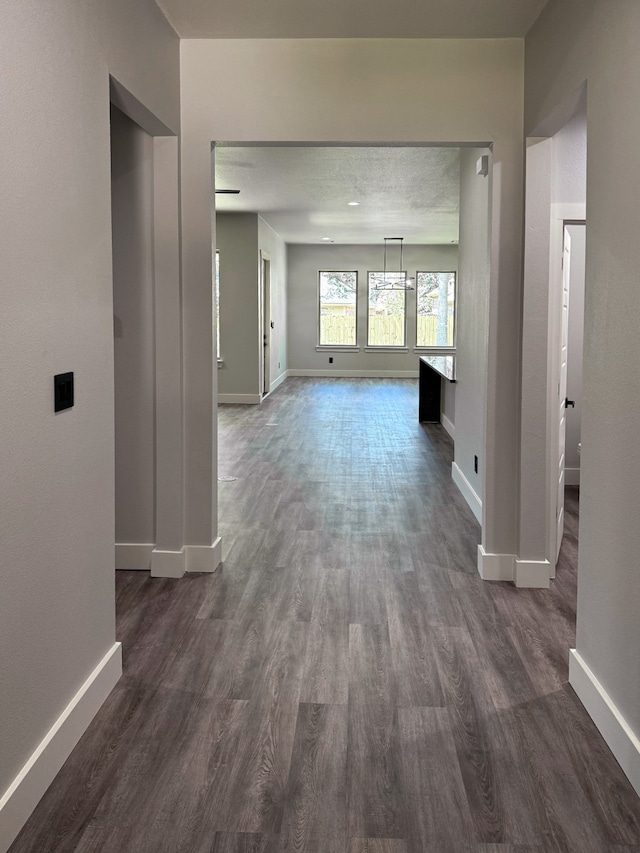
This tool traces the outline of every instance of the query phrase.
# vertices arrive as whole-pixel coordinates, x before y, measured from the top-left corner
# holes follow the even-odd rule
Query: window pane
[[[341,271],[321,271],[319,275],[320,307],[319,341],[320,345],[347,346],[356,346],[357,291],[357,273]]]
[[[417,331],[416,342],[418,347],[452,347],[454,343],[455,297],[456,274],[452,272],[417,272]]]
[[[406,273],[402,272],[387,273],[386,277],[382,272],[369,272],[368,324],[368,346],[405,347],[405,326],[406,292],[404,288]],[[398,289],[389,289],[395,286]]]

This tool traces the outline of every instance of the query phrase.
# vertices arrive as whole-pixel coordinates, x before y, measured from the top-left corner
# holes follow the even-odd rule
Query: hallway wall
[[[113,287],[115,392],[115,543],[155,543],[155,356],[154,333],[153,159],[154,147],[153,138],[118,109],[112,106],[111,118]]]
[[[235,398],[251,396],[253,402],[258,403],[259,387],[259,368],[258,313],[259,301],[258,278],[258,216],[254,213],[218,213],[216,217],[216,246],[220,254],[220,333],[222,366],[218,369],[218,392],[226,402],[233,402]]]
[[[487,149],[469,148],[461,151],[458,335],[457,362],[455,455],[453,466],[454,479],[458,483],[475,514],[482,524],[482,505],[484,494],[486,388],[487,390],[488,312],[490,281],[490,247],[489,218],[491,177],[476,174],[477,159],[488,154]],[[479,457],[477,474],[474,468],[474,456]]]
[[[0,598],[0,680],[2,694],[0,728],[0,798],[95,668],[102,665],[98,686],[75,710],[57,750],[49,751],[44,774],[35,785],[33,773],[26,788],[0,811],[0,850],[6,845],[48,780],[88,722],[80,712],[94,712],[119,674],[119,648],[114,645],[114,439],[113,328],[110,185],[109,73],[119,80],[167,126],[179,131],[179,40],[153,1],[60,0],[54,4],[24,0],[0,6],[0,53],[7,85],[0,86],[0,106],[4,127],[0,201],[3,271],[0,305],[3,327],[0,345],[1,382],[5,401],[0,412],[2,550],[2,594]],[[69,371],[75,372],[75,407],[57,414],[53,411],[53,375]]]
[[[598,716],[610,745],[640,791],[640,754],[611,715],[602,695],[609,698],[636,737],[640,736],[640,677],[636,655],[640,645],[640,576],[638,572],[637,497],[640,474],[640,448],[633,425],[640,416],[640,339],[637,333],[637,319],[640,314],[640,290],[637,285],[640,251],[637,229],[640,177],[636,157],[640,144],[640,115],[637,109],[637,94],[640,89],[640,58],[636,47],[640,38],[640,6],[629,0],[551,0],[526,41],[526,132],[538,134],[557,107],[586,80],[588,101],[588,131],[587,214],[588,228],[581,475],[580,550],[578,581],[577,656],[573,662],[572,679],[591,714]]]

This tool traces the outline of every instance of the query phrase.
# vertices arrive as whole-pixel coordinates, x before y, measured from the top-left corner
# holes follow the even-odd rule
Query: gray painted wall
[[[485,416],[486,410],[488,310],[490,280],[489,231],[490,177],[476,175],[476,161],[488,150],[469,148],[461,151],[460,200],[460,232],[458,256],[459,274],[458,320],[455,451],[454,461],[468,481],[479,499],[483,501],[484,479]],[[478,474],[474,470],[474,454],[479,457]]]
[[[113,262],[115,401],[115,542],[120,543],[155,543],[155,385],[153,239],[153,138],[113,106],[111,122]]]
[[[60,0],[54,6],[26,0],[0,7],[0,53],[12,79],[0,92],[3,120],[11,130],[3,140],[0,212],[4,285],[0,290],[2,389],[12,402],[0,409],[1,458],[2,590],[0,601],[2,720],[0,727],[0,792],[6,789],[65,707],[114,643],[114,448],[113,329],[110,182],[109,72],[119,79],[168,126],[179,131],[179,41],[153,1]],[[53,409],[53,374],[74,370],[77,398],[73,409],[55,415]]]
[[[383,245],[330,245],[288,245],[288,294],[289,370],[330,371],[338,374],[342,371],[394,371],[417,375],[418,357],[413,351],[416,339],[416,314],[415,291],[407,293],[407,352],[365,352],[367,337],[367,272],[381,270],[383,266]],[[358,272],[358,300],[357,333],[360,352],[316,351],[318,340],[318,274],[319,270],[354,270]],[[417,271],[457,270],[457,246],[427,246],[413,245],[404,247],[404,266],[410,275],[415,275]],[[329,356],[334,358],[333,364],[329,365]]]
[[[637,333],[637,319],[640,314],[640,291],[637,286],[640,252],[637,229],[640,176],[637,167],[637,153],[640,146],[640,115],[637,109],[637,93],[640,89],[640,59],[637,49],[640,33],[640,8],[637,3],[594,0],[550,0],[527,40],[526,99],[526,129],[533,131],[587,79],[588,90],[588,136],[587,209],[588,233],[583,374],[584,400],[582,431],[580,544],[578,583],[577,649],[637,736],[640,732],[640,677],[638,667],[640,640],[640,576],[638,572],[637,497],[640,474],[640,450],[634,425],[640,417],[640,339]]]
[[[259,395],[259,385],[258,296],[258,215],[252,213],[216,214],[216,243],[220,256],[220,325],[221,357],[224,363],[218,371],[218,394],[223,395]]]
[[[283,240],[255,213],[217,213],[216,218],[216,242],[220,257],[220,301],[221,357],[224,363],[218,370],[218,392],[227,401],[248,402],[247,395],[257,404],[260,392],[260,359],[262,355],[262,345],[259,339],[260,281],[259,276],[260,250],[269,257],[271,266],[271,317],[275,328],[271,331],[270,378],[272,383],[286,371],[287,357],[286,316],[287,308],[286,280],[287,276],[286,246]]]

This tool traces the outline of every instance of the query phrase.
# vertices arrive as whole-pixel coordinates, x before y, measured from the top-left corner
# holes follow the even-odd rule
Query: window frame
[[[415,326],[416,342],[415,351],[430,351],[445,352],[456,350],[457,330],[457,297],[458,271],[454,269],[437,269],[439,270],[430,269],[428,270],[416,270],[415,295],[415,311],[416,317]],[[418,344],[419,294],[418,295],[419,284],[419,277],[421,274],[450,275],[454,275],[454,296],[452,344],[440,345],[436,344],[430,345]]]
[[[403,352],[408,351],[407,320],[408,311],[407,288],[403,289],[404,294],[403,341],[403,345],[373,344],[370,343],[370,307],[371,275],[377,275],[384,276],[384,270],[367,270],[367,325],[366,348],[368,350],[380,351]],[[405,272],[405,283],[407,275],[406,271],[391,271],[394,275],[398,272]]]
[[[358,341],[359,324],[358,319],[359,289],[359,277],[358,270],[350,269],[319,269],[317,279],[317,350],[330,350],[353,351],[359,350]],[[322,308],[321,297],[321,276],[324,274],[335,274],[338,273],[347,273],[355,276],[355,339],[353,344],[340,345],[340,344],[321,343],[321,312]]]

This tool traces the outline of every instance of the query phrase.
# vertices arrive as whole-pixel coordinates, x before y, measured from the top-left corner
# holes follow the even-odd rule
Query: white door
[[[567,374],[568,352],[570,263],[571,259],[571,239],[566,226],[564,232],[563,266],[562,273],[562,298],[558,395],[556,402],[558,430],[557,434],[558,450],[557,490],[556,509],[557,536],[555,561],[557,562],[564,532],[564,502],[565,468],[566,419],[567,397]]]
[[[262,373],[263,380],[262,385],[262,395],[269,394],[270,388],[271,334],[270,275],[270,259],[264,254],[262,254],[262,267],[261,271],[262,285]]]

